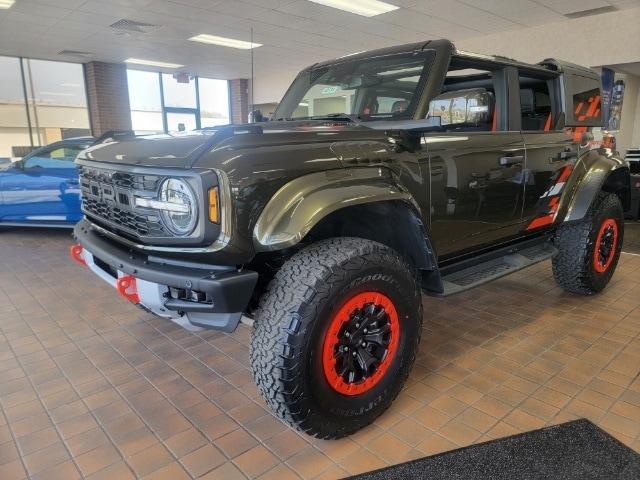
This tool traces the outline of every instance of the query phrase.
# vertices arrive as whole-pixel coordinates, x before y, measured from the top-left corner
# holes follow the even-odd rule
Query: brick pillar
[[[128,130],[132,129],[127,78],[126,65],[101,62],[90,62],[85,65],[85,77],[92,134],[97,137],[110,130]]]
[[[229,81],[230,110],[231,122],[233,124],[248,123],[249,106],[248,89],[248,79],[235,79]]]

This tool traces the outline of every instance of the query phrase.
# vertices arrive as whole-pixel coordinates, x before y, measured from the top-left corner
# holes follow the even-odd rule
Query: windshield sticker
[[[337,92],[338,88],[337,86],[326,86],[321,90],[321,94],[324,95],[329,95],[333,94]]]

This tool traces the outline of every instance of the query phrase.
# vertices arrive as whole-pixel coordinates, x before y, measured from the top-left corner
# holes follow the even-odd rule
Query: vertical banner
[[[623,80],[617,80],[614,85],[611,98],[611,104],[608,117],[608,121],[606,126],[609,131],[618,131],[620,128],[622,109],[625,89],[625,84]]]
[[[604,129],[608,129],[612,96],[613,92],[615,73],[614,71],[606,67],[602,67],[601,77],[602,87],[602,97],[601,102],[603,125]]]

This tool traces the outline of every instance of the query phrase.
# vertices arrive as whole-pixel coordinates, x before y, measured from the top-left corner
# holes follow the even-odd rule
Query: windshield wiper
[[[280,118],[277,120],[284,121],[289,121],[312,120],[341,120],[356,123],[362,119],[359,115],[354,115],[343,113],[330,113],[328,114],[313,116],[298,117],[284,118]]]
[[[341,113],[329,113],[329,114],[307,117],[310,119],[329,119],[333,120],[340,119],[344,119],[349,121],[355,123],[361,120],[360,115]]]

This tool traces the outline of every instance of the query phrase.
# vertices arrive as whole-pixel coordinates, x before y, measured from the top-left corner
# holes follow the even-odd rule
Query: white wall
[[[256,75],[254,89],[254,104],[278,103],[297,74],[299,70],[295,69],[288,69],[275,74],[263,76]]]
[[[632,10],[627,10],[517,30],[481,37],[462,40],[455,43],[458,48],[481,53],[502,55],[524,61],[534,63],[551,56],[587,66],[597,66],[640,61],[640,7]]]

